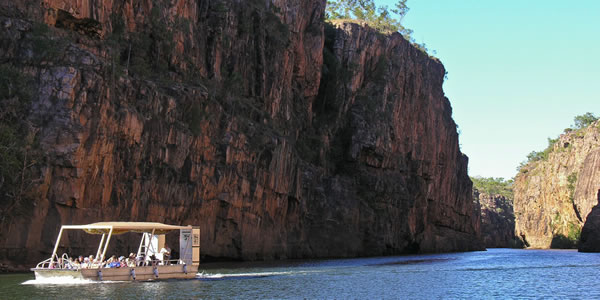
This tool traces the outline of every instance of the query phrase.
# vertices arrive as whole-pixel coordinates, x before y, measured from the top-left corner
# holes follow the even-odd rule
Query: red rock
[[[115,77],[107,45],[84,38],[71,42],[63,57],[54,58],[51,65],[36,65],[33,72],[45,74],[39,82],[41,93],[34,99],[28,120],[38,129],[42,160],[33,167],[40,176],[33,208],[27,216],[14,216],[0,242],[0,258],[31,264],[47,256],[61,224],[78,224],[111,220],[148,221],[199,225],[202,229],[202,253],[205,258],[262,259],[317,257],[344,257],[422,252],[481,250],[479,206],[471,200],[471,182],[467,175],[467,158],[460,151],[450,104],[441,90],[445,71],[441,63],[414,47],[398,34],[388,36],[354,24],[338,24],[330,34],[327,48],[332,54],[325,63],[339,62],[322,77],[324,42],[322,18],[325,4],[323,0],[272,1],[230,2],[219,8],[213,2],[181,1],[158,2],[167,28],[179,32],[175,22],[179,17],[190,21],[190,32],[163,56],[172,72],[145,77],[132,71]],[[110,33],[112,14],[122,17],[132,33],[148,29],[153,1],[111,2],[60,1],[44,1],[43,4],[101,22],[105,35]],[[43,18],[26,12],[35,4],[27,2],[17,5],[30,18]],[[18,61],[20,57],[1,52],[2,58]],[[18,40],[5,47],[27,47]],[[17,255],[10,251],[16,247],[26,249]],[[87,252],[91,249],[66,249],[70,252]],[[195,70],[194,76],[185,75],[186,70]],[[122,250],[126,242],[113,245]]]

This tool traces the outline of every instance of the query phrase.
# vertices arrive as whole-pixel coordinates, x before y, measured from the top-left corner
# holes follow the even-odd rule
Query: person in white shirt
[[[164,247],[160,250],[160,254],[162,255],[162,259],[164,264],[169,264],[168,261],[170,260],[171,254],[171,250],[167,244],[165,243]]]

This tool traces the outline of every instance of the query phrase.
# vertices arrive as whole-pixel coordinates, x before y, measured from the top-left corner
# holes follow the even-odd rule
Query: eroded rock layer
[[[7,69],[31,79],[29,100],[20,135],[33,137],[19,159],[25,160],[24,191],[2,187],[6,202],[20,214],[3,211],[0,256],[5,260],[30,264],[49,255],[60,225],[112,220],[147,221],[201,225],[202,255],[207,258],[256,259],[379,255],[415,252],[480,250],[479,207],[472,199],[466,157],[459,150],[456,126],[451,117],[451,106],[441,90],[445,71],[441,63],[414,47],[399,34],[385,35],[352,23],[323,26],[324,0],[261,1],[60,1],[44,0],[2,4],[0,60]],[[77,244],[83,237],[69,234],[63,244]],[[71,254],[88,250],[81,248],[66,248]]]

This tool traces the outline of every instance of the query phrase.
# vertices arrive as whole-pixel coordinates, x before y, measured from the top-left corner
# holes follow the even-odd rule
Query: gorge
[[[2,93],[2,146],[11,151],[2,155],[0,262],[28,266],[48,256],[60,225],[113,220],[142,221],[200,225],[203,259],[266,259],[364,256],[482,249],[479,204],[471,198],[472,184],[467,174],[467,157],[461,153],[451,107],[442,89],[445,72],[443,65],[396,33],[386,35],[361,24],[323,21],[325,0],[257,1],[168,1],[146,0],[120,1],[28,0],[0,3],[0,72],[6,88]],[[75,235],[66,237],[65,244],[82,239]],[[69,253],[85,252],[89,250],[70,248]]]

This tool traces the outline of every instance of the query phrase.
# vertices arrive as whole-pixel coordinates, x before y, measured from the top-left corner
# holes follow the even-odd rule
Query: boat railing
[[[73,264],[70,260],[66,253],[62,255],[62,259],[60,262],[55,254],[54,259],[49,258],[37,264],[36,269],[68,269],[72,270],[83,269],[94,269],[109,268],[107,262],[97,263],[89,263],[84,266],[78,265]],[[187,263],[180,259],[175,259],[165,260],[155,259],[157,260],[136,261],[134,266],[129,265],[125,266],[115,267],[114,268],[140,267],[149,266],[154,266],[177,265],[184,265]]]
[[[37,264],[36,267],[38,269],[46,269],[50,268],[51,263],[52,259],[53,258],[49,258]]]
[[[70,258],[69,257],[66,253],[63,253],[63,254],[60,259],[59,259],[57,255],[55,255],[37,264],[36,267],[38,269],[75,269],[75,267],[71,262]]]

